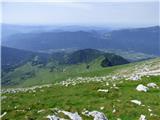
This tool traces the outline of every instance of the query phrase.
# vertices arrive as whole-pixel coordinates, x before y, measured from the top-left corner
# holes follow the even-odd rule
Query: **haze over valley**
[[[159,1],[120,1],[101,2],[97,1],[92,2],[82,1],[55,2],[37,1],[28,2],[24,0],[16,2],[8,0],[1,3],[2,7],[1,36],[1,113],[0,118],[3,120],[89,120],[160,120],[160,105],[159,101],[160,97],[160,38],[159,13]]]

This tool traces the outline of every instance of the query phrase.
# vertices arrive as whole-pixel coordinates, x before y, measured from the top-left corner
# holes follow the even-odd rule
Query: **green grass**
[[[81,114],[84,108],[85,108],[91,111],[95,110],[103,112],[108,118],[110,120],[115,120],[120,117],[123,120],[137,120],[142,113],[146,116],[148,120],[160,120],[160,89],[155,89],[151,88],[147,93],[135,91],[138,84],[143,84],[145,85],[150,82],[153,82],[160,86],[160,76],[152,76],[150,77],[144,77],[138,81],[128,81],[124,79],[115,81],[106,80],[106,82],[96,82],[84,83],[78,84],[74,86],[69,85],[68,87],[57,85],[53,85],[48,88],[36,89],[36,92],[20,92],[15,94],[7,93],[1,95],[8,97],[2,100],[2,113],[7,112],[7,114],[1,120],[20,120],[24,119],[29,120],[46,120],[46,116],[54,114],[55,112],[54,108],[58,108],[62,110],[73,112],[78,112],[83,118],[83,120],[91,120],[94,118],[87,117]],[[155,59],[123,65],[111,67],[103,68],[99,67],[99,61],[102,59],[100,58],[90,64],[90,70],[86,69],[86,65],[82,64],[69,66],[62,66],[58,69],[66,68],[66,72],[61,72],[57,71],[49,72],[49,69],[45,68],[38,68],[38,66],[31,66],[29,63],[16,69],[13,73],[9,73],[13,77],[13,81],[19,82],[19,75],[32,70],[36,70],[36,76],[32,77],[20,82],[19,86],[30,86],[43,84],[50,83],[56,83],[54,82],[65,80],[69,78],[84,77],[104,76],[110,74],[114,75],[118,73],[125,74],[130,74],[134,70],[135,66],[140,67],[144,65],[149,65],[153,69],[158,68],[160,62],[159,58]],[[133,99],[139,100],[146,106],[139,106],[134,104],[129,101]],[[109,93],[98,92],[97,89],[108,89]],[[115,82],[119,88],[118,90],[111,88],[113,85]],[[116,112],[112,114],[113,108],[115,105]],[[107,81],[111,84],[108,86],[104,86]],[[150,113],[153,113],[159,116],[150,116]],[[59,116],[67,118],[64,114],[59,114]],[[148,111],[148,105],[153,111],[151,112]],[[104,107],[104,110],[100,110],[100,107]],[[43,112],[39,113],[37,112],[43,109]],[[127,73],[123,71],[127,71]]]
[[[8,97],[2,101],[2,113],[7,111],[7,115],[4,116],[2,120],[8,119],[15,120],[20,120],[24,119],[33,120],[37,119],[38,120],[45,120],[47,115],[51,115],[55,113],[54,112],[53,108],[57,108],[68,111],[73,112],[77,112],[82,116],[84,120],[91,120],[91,118],[82,115],[81,114],[84,108],[85,108],[91,111],[96,110],[103,112],[107,116],[109,120],[115,120],[120,117],[123,120],[135,120],[139,118],[141,114],[145,114],[148,120],[160,120],[160,102],[159,104],[160,96],[160,90],[151,88],[148,93],[140,92],[136,91],[136,86],[141,83],[145,85],[150,82],[153,82],[160,86],[159,78],[160,76],[155,77],[144,77],[139,81],[133,81],[119,80],[124,82],[122,84],[118,81],[114,81],[120,89],[109,88],[112,86],[113,82],[111,80],[109,86],[104,86],[104,83],[93,82],[89,83],[79,84],[75,86],[63,87],[65,86],[54,85],[49,88],[36,89],[35,93],[31,92],[11,94],[2,94]],[[141,101],[145,106],[139,106],[134,104],[129,101],[133,99],[136,99]],[[159,115],[158,117],[150,116],[147,105],[154,111],[150,113],[153,113]],[[109,93],[97,92],[98,89],[109,89]],[[112,114],[113,106],[115,106],[116,112]],[[99,109],[104,105],[104,111]],[[42,109],[45,111],[40,113],[37,112]],[[23,111],[16,111],[18,110],[25,110]],[[63,113],[60,115],[64,117]]]
[[[88,73],[90,74],[90,72],[99,70],[103,70],[103,69],[100,65],[101,61],[103,58],[101,57],[93,61],[89,64],[90,66],[90,68],[88,69],[86,69],[87,64],[83,63],[85,64],[72,65],[68,66],[62,65],[58,66],[58,69],[54,69],[51,73],[50,70],[48,67],[44,67],[32,66],[31,63],[28,63],[22,66],[17,68],[13,71],[5,75],[4,82],[6,78],[10,78],[11,81],[9,82],[14,83],[13,85],[9,85],[9,87],[23,87],[37,85],[51,83],[55,83],[55,82],[64,80],[68,78],[69,77],[73,77],[80,76],[84,74],[84,75]],[[36,75],[29,78],[27,78],[22,80],[21,77],[28,72],[31,72],[29,71],[34,71]],[[8,86],[4,86],[2,87],[6,87]],[[66,71],[63,71],[64,70]],[[3,82],[3,79],[2,80]]]
[[[74,78],[79,76],[84,77],[85,77],[104,76],[110,74],[118,73],[124,70],[128,70],[131,74],[133,68],[136,66],[141,66],[145,63],[146,64],[150,64],[153,66],[158,65],[160,62],[160,58],[153,59],[145,61],[132,63],[128,64],[115,66],[111,67],[102,68],[100,65],[101,62],[103,58],[101,57],[89,63],[90,67],[89,69],[86,69],[87,64],[82,64],[66,66],[60,65],[62,66],[58,66],[58,70],[54,70],[53,72],[50,72],[50,69],[46,67],[31,66],[30,62],[26,64],[14,70],[14,71],[7,74],[6,73],[6,78],[10,78],[11,82],[15,83],[13,85],[5,86],[1,86],[4,87],[26,87],[36,85],[41,85],[50,83],[54,83],[65,80],[69,78]],[[21,79],[22,76],[28,72],[31,72],[29,71],[34,71],[35,73],[35,75],[29,78],[23,79]],[[65,71],[62,70],[66,69],[65,70]],[[2,80],[3,82],[3,77]]]

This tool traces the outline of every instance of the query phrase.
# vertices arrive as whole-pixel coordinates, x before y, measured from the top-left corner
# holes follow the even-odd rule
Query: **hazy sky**
[[[109,2],[97,2],[99,1],[93,2],[83,2],[79,0],[76,1],[78,2],[63,2],[63,0],[60,1],[62,2],[35,2],[38,0],[34,0],[34,2],[26,2],[25,0],[21,0],[21,2],[16,2],[16,0],[5,0],[2,4],[2,23],[17,24],[43,24],[64,25],[72,24],[77,25],[104,25],[102,24],[109,25],[116,25],[137,26],[145,26],[158,25],[159,19],[159,5],[158,1],[149,2],[145,1],[137,2],[126,2],[125,0],[122,2],[115,2],[115,0],[113,0]]]

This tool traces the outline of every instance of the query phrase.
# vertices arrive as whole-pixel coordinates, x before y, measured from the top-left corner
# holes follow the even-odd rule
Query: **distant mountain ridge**
[[[57,49],[75,48],[80,49],[90,48],[97,49],[101,49],[105,48],[112,49],[120,49],[125,51],[129,50],[132,51],[145,53],[147,54],[160,55],[159,45],[160,41],[159,37],[160,33],[160,27],[158,26],[153,26],[155,27],[127,29],[117,30],[116,30],[109,32],[89,31],[56,31],[45,32],[29,33],[23,33],[15,34],[9,37],[6,41],[2,42],[2,45],[15,48],[28,50],[35,51],[47,51]]]
[[[102,26],[98,27],[94,26],[89,26],[73,25],[68,25],[64,26],[58,25],[23,25],[5,24],[1,24],[2,38],[3,38],[2,41],[6,41],[8,38],[9,37],[15,34],[31,33],[35,33],[50,32],[62,32],[66,31],[70,32],[81,31],[86,31],[86,32],[94,30],[97,31],[102,31],[104,32],[109,31],[112,29],[107,27]]]
[[[149,54],[160,55],[160,51],[159,47],[160,43],[160,28],[159,26],[155,26],[155,27],[142,28],[136,29],[130,29],[118,30],[114,31],[104,34],[104,39],[108,40],[108,46],[111,48],[115,49],[132,50],[138,52],[146,53]]]

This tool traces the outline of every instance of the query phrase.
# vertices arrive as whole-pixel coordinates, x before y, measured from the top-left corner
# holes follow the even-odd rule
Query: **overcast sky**
[[[63,0],[59,0],[62,2],[37,2],[37,0],[34,0],[34,2],[26,2],[25,0],[21,0],[21,2],[16,2],[16,0],[5,0],[2,4],[2,18],[1,22],[3,23],[12,24],[40,24],[47,25],[45,24],[60,25],[113,25],[111,24],[116,25],[137,26],[147,26],[158,25],[159,19],[159,5],[158,1],[148,2],[149,0],[148,1],[134,2],[128,2],[121,0],[124,2],[115,2],[115,0],[113,0],[109,2],[97,2],[99,1],[94,2],[90,2],[90,0],[87,2],[83,2],[79,0],[76,1],[78,2],[63,2]]]

